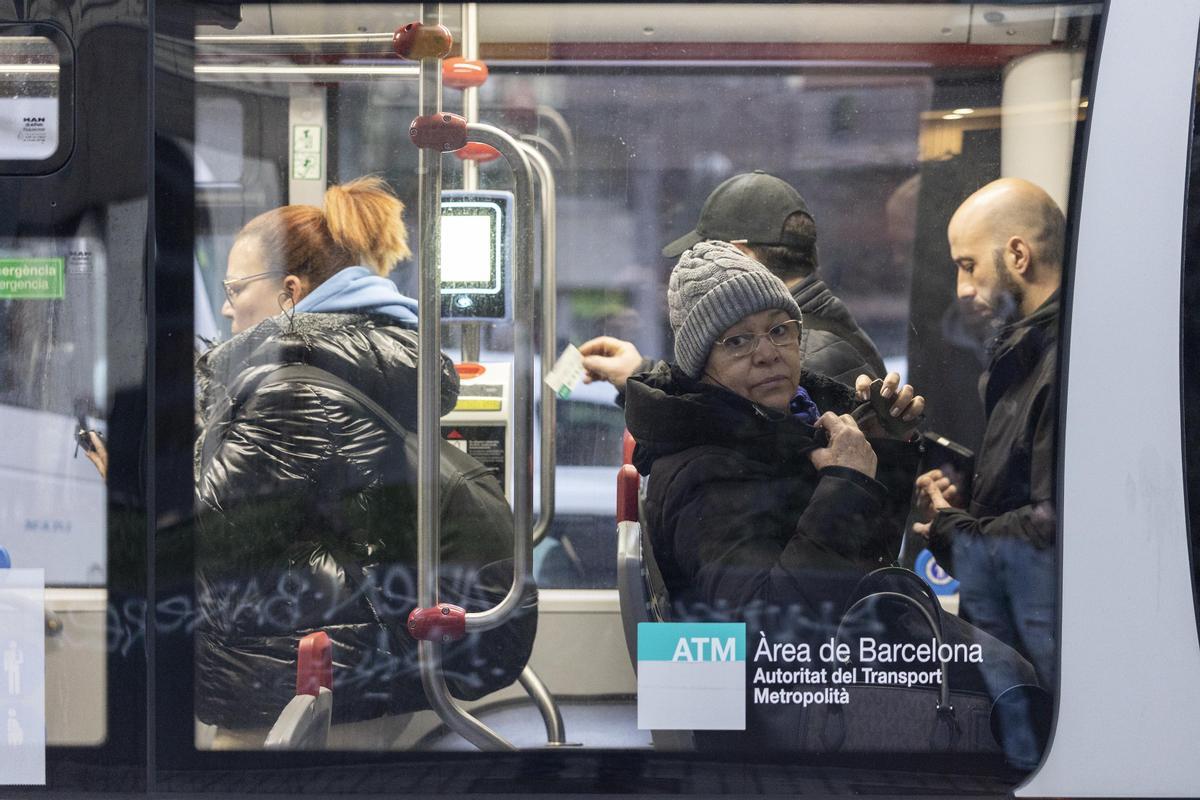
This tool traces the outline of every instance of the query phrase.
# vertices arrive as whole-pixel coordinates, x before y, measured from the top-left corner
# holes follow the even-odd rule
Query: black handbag
[[[936,685],[886,685],[862,680],[862,665],[853,658],[842,666],[848,669],[857,667],[859,680],[836,685],[846,689],[850,702],[809,705],[800,715],[798,745],[801,750],[824,752],[883,752],[999,754],[1003,751],[992,726],[992,699],[987,692],[954,687],[954,677],[965,671],[940,659],[920,667],[921,671],[941,668],[942,681]],[[911,638],[914,619],[937,646],[935,654],[947,643],[940,604],[927,585],[910,571],[892,566],[871,572],[859,584],[838,626],[836,642],[849,644],[852,656],[860,651],[850,631],[870,630],[884,641]],[[901,670],[913,668],[902,664]]]

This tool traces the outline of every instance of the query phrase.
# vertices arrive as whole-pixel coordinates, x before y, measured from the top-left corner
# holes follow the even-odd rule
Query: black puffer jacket
[[[859,374],[867,374],[874,378],[882,378],[886,373],[885,365],[875,345],[859,326],[847,307],[816,275],[812,275],[790,291],[802,311],[804,327],[802,342],[805,368],[811,372],[828,376],[841,383],[852,385]]]
[[[196,713],[202,721],[228,727],[270,726],[294,693],[296,647],[301,636],[322,629],[334,640],[334,721],[358,720],[427,707],[417,668],[416,645],[405,630],[406,618],[416,603],[416,436],[400,438],[348,394],[323,386],[270,378],[282,365],[312,365],[338,376],[384,407],[405,429],[416,430],[417,335],[386,316],[312,313],[268,320],[209,352],[197,365],[202,421],[196,453],[198,532],[196,543],[197,587],[202,613],[196,636]],[[441,599],[476,611],[494,605],[511,586],[512,517],[499,485],[478,462],[445,443],[441,454]],[[470,700],[513,682],[527,661],[536,628],[536,591],[531,588],[519,617],[500,628],[446,646],[445,667],[452,694]],[[449,411],[457,399],[458,380],[448,360],[443,369],[442,408]]]
[[[839,607],[843,596],[830,597],[829,577],[859,576],[896,558],[919,458],[918,445],[887,440],[871,440],[879,461],[876,481],[848,468],[830,467],[817,472],[808,456],[817,446],[814,428],[793,417],[769,411],[722,388],[690,379],[676,368],[661,365],[652,372],[631,378],[626,387],[626,423],[637,444],[633,461],[642,474],[649,475],[644,520],[674,608],[685,618],[708,609],[728,609],[738,617],[750,606],[784,608],[800,603],[814,609],[831,601]],[[820,410],[847,414],[855,405],[852,389],[806,371],[801,380]]]

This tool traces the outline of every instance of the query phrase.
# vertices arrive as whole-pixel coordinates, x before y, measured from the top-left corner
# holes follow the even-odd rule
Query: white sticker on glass
[[[45,617],[44,610],[44,574],[42,569],[0,569],[0,726],[0,785],[45,785],[45,727],[44,644]]]

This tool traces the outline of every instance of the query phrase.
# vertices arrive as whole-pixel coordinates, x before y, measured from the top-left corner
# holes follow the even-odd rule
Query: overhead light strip
[[[414,65],[376,66],[344,66],[266,65],[242,64],[222,64],[218,65],[195,65],[194,70],[196,75],[251,76],[328,77],[384,76],[419,77],[419,67]]]
[[[0,64],[0,74],[56,74],[60,72],[60,67],[56,64]]]
[[[195,42],[201,45],[253,45],[276,44],[359,43],[382,43],[391,44],[393,37],[392,33],[362,33],[358,34],[283,34],[261,35],[196,35]]]

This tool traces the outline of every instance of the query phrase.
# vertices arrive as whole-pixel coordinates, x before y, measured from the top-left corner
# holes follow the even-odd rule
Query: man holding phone
[[[947,227],[951,253],[958,270],[957,299],[996,329],[990,363],[979,383],[987,420],[968,505],[955,508],[958,493],[949,477],[936,469],[917,478],[918,507],[924,514],[913,530],[926,538],[937,561],[961,582],[961,611],[971,622],[1020,651],[1033,663],[1044,688],[1054,688],[1057,657],[1054,637],[1057,578],[1054,490],[1057,401],[1056,368],[1065,220],[1061,210],[1043,189],[1027,181],[1009,178],[992,182],[971,195],[956,211]]]

